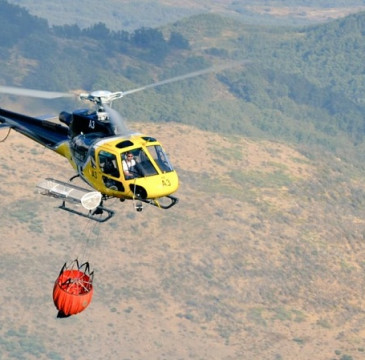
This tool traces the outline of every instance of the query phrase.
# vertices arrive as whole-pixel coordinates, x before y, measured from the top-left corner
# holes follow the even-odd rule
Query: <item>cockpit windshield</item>
[[[166,154],[160,145],[150,145],[152,146],[148,146],[148,150],[156,163],[159,167],[162,173],[170,172],[173,171],[173,167],[170,163]]]

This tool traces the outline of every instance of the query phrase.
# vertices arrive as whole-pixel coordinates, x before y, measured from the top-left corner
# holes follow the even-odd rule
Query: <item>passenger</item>
[[[131,152],[127,152],[125,156],[122,163],[123,169],[124,174],[126,179],[133,179],[135,176],[135,171],[136,161],[134,160],[134,156]]]
[[[112,160],[108,159],[106,159],[104,164],[104,168],[103,170],[105,174],[108,174],[117,177],[119,177],[119,173],[117,168],[115,166]]]

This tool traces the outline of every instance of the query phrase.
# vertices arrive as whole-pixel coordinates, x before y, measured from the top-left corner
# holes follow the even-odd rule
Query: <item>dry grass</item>
[[[363,11],[365,8],[364,6],[352,7],[340,8],[342,7],[324,8],[308,7],[304,6],[286,7],[255,6],[247,6],[247,9],[255,13],[263,15],[269,15],[274,17],[285,18],[289,17],[307,19],[313,21],[327,21],[331,19],[341,18],[357,12]]]
[[[7,142],[0,144],[1,251],[0,255],[1,303],[0,328],[0,358],[53,359],[87,358],[108,359],[330,359],[348,355],[358,360],[364,350],[364,227],[364,184],[344,177],[343,167],[332,172],[330,184],[325,174],[329,173],[328,164],[311,161],[294,149],[283,144],[225,137],[181,125],[140,124],[133,126],[160,139],[180,174],[179,204],[168,212],[149,207],[137,214],[131,204],[111,200],[110,204],[118,213],[108,224],[94,224],[57,209],[58,201],[39,196],[34,190],[36,182],[48,176],[66,180],[74,174],[67,161],[13,132]],[[51,296],[53,283],[64,261],[83,254],[95,270],[95,295],[90,307],[79,315],[66,319],[57,319]]]

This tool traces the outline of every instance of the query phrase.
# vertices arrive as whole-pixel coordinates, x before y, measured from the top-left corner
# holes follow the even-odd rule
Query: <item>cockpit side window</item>
[[[149,159],[147,155],[142,148],[137,149],[133,149],[133,151],[129,151],[122,153],[122,159],[123,171],[124,175],[127,180],[142,177],[149,176],[158,174],[156,170]]]
[[[111,176],[119,178],[120,175],[118,167],[117,160],[115,155],[105,151],[101,150],[99,153],[99,161],[100,167],[103,173]]]
[[[173,167],[170,163],[166,154],[160,145],[152,145],[147,147],[151,155],[156,163],[159,167],[162,173],[163,172],[164,173],[173,171]]]

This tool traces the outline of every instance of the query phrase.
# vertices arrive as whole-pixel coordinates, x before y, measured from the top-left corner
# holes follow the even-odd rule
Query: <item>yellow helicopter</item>
[[[123,201],[127,199],[135,200],[136,211],[142,211],[144,202],[168,210],[177,203],[178,199],[171,194],[177,191],[179,184],[178,176],[170,162],[161,144],[153,137],[133,132],[126,129],[117,112],[111,108],[113,101],[135,92],[212,72],[223,70],[232,67],[231,63],[186,74],[124,92],[112,92],[103,90],[79,94],[79,99],[92,102],[96,105],[96,109],[80,109],[69,113],[64,111],[59,114],[58,119],[62,124],[56,123],[47,119],[32,117],[0,108],[0,128],[13,129],[67,158],[77,173],[70,181],[79,176],[96,191],[87,190],[70,183],[48,178],[37,185],[43,194],[62,199],[61,209],[101,222],[108,220],[113,216],[114,211],[103,206],[103,201],[115,197]],[[0,93],[51,99],[76,95],[70,93],[52,92],[29,89],[0,86]],[[69,204],[81,203],[88,213],[83,212]]]

